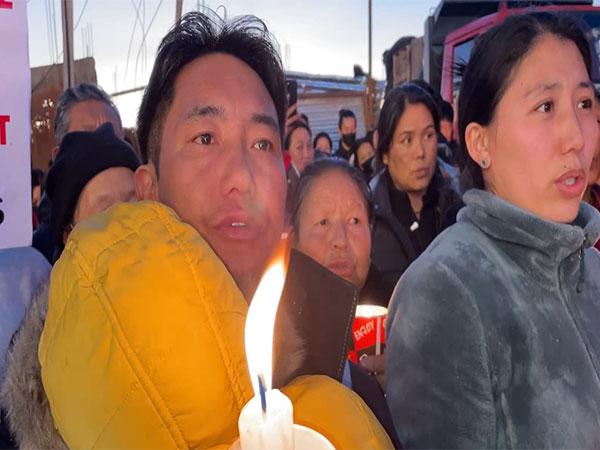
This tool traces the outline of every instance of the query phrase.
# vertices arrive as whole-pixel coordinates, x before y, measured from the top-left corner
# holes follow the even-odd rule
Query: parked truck
[[[521,14],[532,11],[543,11],[570,15],[581,23],[593,51],[593,82],[600,84],[599,66],[600,42],[600,7],[594,5],[592,0],[442,0],[433,13],[427,18],[423,37],[404,37],[399,39],[392,48],[384,53],[384,63],[386,67],[388,89],[410,79],[421,78],[431,84],[433,88],[439,91],[444,99],[454,104],[460,87],[461,79],[456,67],[467,62],[477,37],[512,14]]]

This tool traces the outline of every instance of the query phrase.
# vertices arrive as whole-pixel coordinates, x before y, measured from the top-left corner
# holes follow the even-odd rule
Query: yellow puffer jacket
[[[253,395],[243,349],[243,334],[247,305],[229,273],[207,244],[193,228],[181,222],[172,210],[156,202],[141,202],[136,204],[121,204],[77,227],[72,234],[62,256],[52,272],[47,318],[39,349],[43,384],[49,400],[55,424],[70,448],[227,448],[238,438],[237,421],[241,409]],[[295,422],[320,431],[338,448],[392,448],[391,442],[369,409],[353,392],[329,378],[310,376],[297,379],[284,390],[293,402]]]

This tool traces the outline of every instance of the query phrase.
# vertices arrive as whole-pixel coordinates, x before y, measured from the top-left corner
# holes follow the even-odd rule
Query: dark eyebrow
[[[197,106],[190,110],[186,116],[186,120],[193,119],[201,117],[209,117],[221,119],[225,118],[225,110],[221,107],[213,105],[206,105],[204,106]]]
[[[261,113],[254,113],[252,116],[252,122],[256,124],[265,125],[273,129],[274,131],[279,132],[279,125],[277,121],[271,116],[267,114]]]
[[[579,89],[580,88],[586,88],[593,89],[595,88],[593,82],[589,81],[583,81],[578,84]]]

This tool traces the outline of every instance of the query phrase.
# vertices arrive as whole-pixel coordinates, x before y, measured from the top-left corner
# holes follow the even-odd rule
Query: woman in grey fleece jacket
[[[580,200],[598,136],[598,126],[592,109],[594,93],[590,80],[591,63],[589,47],[577,26],[570,20],[540,13],[511,17],[478,40],[465,71],[459,102],[459,129],[462,147],[469,153],[466,168],[477,188],[466,193],[457,224],[442,233],[403,275],[394,293],[387,322],[387,396],[396,429],[404,448],[600,448],[600,255],[592,246],[600,235],[600,214]]]

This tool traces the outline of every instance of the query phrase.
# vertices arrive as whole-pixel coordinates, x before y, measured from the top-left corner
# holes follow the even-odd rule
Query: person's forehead
[[[187,110],[180,113],[187,114],[199,105],[214,105],[223,109],[230,114],[232,107],[239,109],[246,107],[255,111],[268,112],[276,116],[276,109],[270,94],[260,76],[245,62],[234,56],[222,53],[212,53],[197,58],[186,65],[177,76],[174,87],[174,100],[172,108],[182,108]]]
[[[314,179],[307,193],[307,200],[317,200],[311,205],[314,207],[338,205],[347,207],[359,205],[367,205],[364,197],[356,183],[348,174],[339,169],[330,169],[320,175]]]

